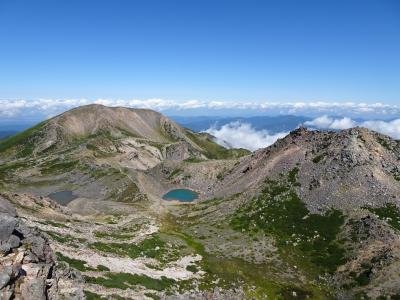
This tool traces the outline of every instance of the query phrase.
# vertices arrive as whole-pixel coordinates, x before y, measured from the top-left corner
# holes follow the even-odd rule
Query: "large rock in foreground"
[[[75,278],[79,278],[79,274],[63,270],[57,268],[54,255],[47,239],[36,230],[28,228],[21,219],[17,216],[15,208],[4,198],[0,196],[0,299],[28,299],[32,300],[53,299],[84,299],[83,291],[79,284],[72,284]],[[61,286],[69,285],[68,282],[75,288],[70,289],[66,289],[67,295],[63,292]]]

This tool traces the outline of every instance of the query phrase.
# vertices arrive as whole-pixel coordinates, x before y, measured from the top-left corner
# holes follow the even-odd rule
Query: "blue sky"
[[[357,1],[187,1],[106,1],[96,0],[40,1],[0,0],[0,99],[77,98],[137,99],[156,98],[182,100],[189,99],[243,101],[352,101],[356,102],[398,104],[400,97],[400,2],[395,0]]]

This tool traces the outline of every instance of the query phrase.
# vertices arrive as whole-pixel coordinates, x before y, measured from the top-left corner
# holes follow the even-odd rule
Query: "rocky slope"
[[[375,132],[362,128],[355,128],[338,132],[314,131],[301,128],[292,132],[283,139],[279,140],[270,147],[259,150],[242,160],[240,164],[226,174],[223,179],[214,186],[210,193],[217,195],[231,194],[250,189],[257,189],[264,181],[266,177],[277,178],[282,174],[291,173],[298,183],[296,189],[311,211],[323,211],[330,208],[349,209],[370,205],[375,206],[381,206],[387,203],[398,203],[400,199],[399,171],[400,147],[400,142]]]

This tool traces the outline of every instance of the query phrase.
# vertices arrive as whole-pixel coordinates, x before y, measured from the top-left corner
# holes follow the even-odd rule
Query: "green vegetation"
[[[78,169],[86,174],[90,175],[92,177],[97,179],[106,176],[119,176],[123,179],[123,173],[118,169],[111,167],[101,167],[90,165],[82,162],[81,161],[77,167]]]
[[[172,287],[175,283],[175,280],[162,276],[161,279],[156,279],[143,275],[132,274],[124,273],[106,273],[105,276],[107,277],[94,277],[84,276],[86,282],[89,283],[101,285],[107,288],[111,288],[126,289],[136,285],[141,285],[148,289],[159,291],[165,291]]]
[[[185,158],[184,162],[193,163],[198,163],[203,162],[206,160],[195,157],[191,157],[186,159]]]
[[[191,271],[189,272],[197,273],[199,271],[196,265],[188,265],[186,268],[186,270]]]
[[[3,183],[10,181],[11,178],[15,172],[16,171],[22,168],[23,169],[27,168],[31,166],[31,162],[23,161],[15,161],[13,162],[0,164],[0,182],[5,182]]]
[[[89,150],[94,151],[99,151],[98,147],[94,146],[96,145],[90,144],[86,144],[86,148]]]
[[[49,220],[44,221],[46,222],[40,222],[46,225],[50,225],[54,227],[63,228],[67,228],[69,227],[64,224],[56,222]]]
[[[312,160],[314,163],[318,163],[323,160],[326,156],[327,154],[325,153],[321,153],[323,154],[320,154],[314,157]]]
[[[132,238],[133,236],[133,234],[125,233],[112,232],[108,232],[96,231],[98,232],[94,232],[94,236],[98,238],[109,238],[121,240],[128,240]]]
[[[298,175],[299,169],[300,168],[296,167],[289,171],[288,176],[288,181],[294,186],[301,186],[300,182],[298,182]]]
[[[369,284],[371,278],[370,277],[372,273],[372,267],[370,267],[370,268],[361,272],[360,274],[356,275],[354,279],[358,286],[364,286],[368,284]]]
[[[137,194],[139,193],[139,189],[137,185],[134,182],[130,181],[129,181],[128,185],[125,187],[123,191],[115,195],[111,196],[113,199],[114,200],[120,202],[131,202],[135,199]]]
[[[128,256],[134,259],[135,258],[143,256],[157,259],[162,263],[166,263],[174,260],[179,257],[179,251],[173,247],[167,245],[167,243],[160,239],[157,235],[153,235],[153,236],[145,240],[138,244],[122,243],[110,243],[96,242],[89,245],[90,248],[98,250],[104,252],[112,253],[123,256]]]
[[[46,123],[47,122],[41,122],[35,126],[20,133],[0,141],[0,153],[8,150],[14,147],[18,146],[22,146],[22,149],[18,152],[17,157],[25,157],[32,154],[34,149],[34,142],[35,140]]]
[[[161,298],[157,295],[150,293],[145,293],[145,297],[146,296],[155,300],[160,300]]]
[[[164,147],[166,146],[162,143],[156,142],[148,140],[144,140],[143,142],[153,147],[158,149],[161,152],[159,153],[163,153]]]
[[[84,293],[85,295],[87,300],[105,300],[108,298],[105,298],[98,294],[85,290],[84,289]]]
[[[170,180],[172,179],[179,174],[183,172],[184,171],[180,168],[176,168],[169,174],[168,179]]]
[[[70,267],[74,268],[80,271],[95,271],[96,269],[89,267],[86,266],[86,262],[82,260],[72,258],[65,256],[61,253],[60,252],[56,252],[57,258],[60,262],[61,261],[68,263]]]
[[[278,272],[272,264],[254,264],[239,258],[229,258],[222,255],[215,255],[215,253],[208,253],[203,244],[194,237],[185,232],[182,232],[182,228],[175,216],[168,216],[164,219],[162,230],[164,232],[182,239],[187,245],[191,249],[202,256],[202,260],[195,267],[206,272],[205,274],[196,284],[201,291],[211,291],[217,286],[228,289],[234,288],[239,285],[244,287],[246,299],[290,299],[282,296],[283,291],[301,291],[301,295],[308,295],[312,298],[319,299],[330,299],[327,297],[328,291],[323,291],[318,287],[310,285],[300,288],[293,286],[287,285],[287,279],[281,279],[276,275]],[[180,290],[184,291],[193,288],[192,284],[189,280],[188,282],[178,282]],[[307,297],[299,297],[295,299],[304,299]],[[192,269],[194,267],[188,266]]]
[[[68,161],[66,162],[62,162],[54,164],[48,167],[41,168],[41,173],[44,175],[56,174],[60,174],[68,172],[73,170],[78,163],[78,161]]]
[[[395,180],[400,181],[400,169],[399,167],[395,167],[390,170],[392,171],[390,171]]]
[[[377,142],[382,145],[382,146],[388,150],[392,150],[392,146],[384,139],[378,136],[377,138]]]
[[[186,133],[191,140],[203,149],[202,153],[210,159],[227,159],[238,158],[250,154],[251,152],[245,149],[226,149],[210,139],[206,136],[202,136],[193,132],[187,131]]]
[[[336,210],[332,210],[323,215],[315,214],[311,214],[293,189],[289,183],[276,181],[267,179],[263,190],[261,194],[239,208],[235,213],[231,221],[231,225],[234,229],[254,234],[260,231],[272,236],[277,240],[279,247],[284,248],[291,245],[301,253],[306,256],[309,261],[324,270],[330,272],[335,271],[338,266],[344,263],[344,249],[340,246],[336,240],[338,234],[344,222],[344,218],[341,212]]]
[[[385,221],[393,228],[397,230],[400,230],[400,210],[395,204],[389,203],[385,205],[387,206],[375,208],[371,207],[367,207],[368,210],[376,214],[380,219]]]
[[[75,242],[77,242],[77,241],[81,243],[85,242],[86,240],[81,238],[77,238],[67,234],[62,234],[62,235],[58,233],[50,231],[43,231],[46,233],[54,240],[58,242],[63,244],[67,243],[69,244],[76,245]]]
[[[97,270],[102,271],[109,271],[111,270],[107,267],[103,265],[98,265],[97,268]]]

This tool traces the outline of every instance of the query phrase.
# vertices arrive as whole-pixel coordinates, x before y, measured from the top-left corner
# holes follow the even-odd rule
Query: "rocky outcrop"
[[[177,142],[179,143],[174,143],[169,145],[165,147],[165,158],[169,160],[178,160],[176,161],[187,159],[191,157],[200,158],[198,159],[206,158],[201,153],[201,152],[196,149],[190,144],[186,142]]]
[[[37,230],[28,228],[24,223],[22,219],[18,217],[15,208],[4,198],[0,196],[0,299],[27,299],[31,300],[52,299],[84,299],[83,291],[79,284],[79,274],[73,274],[58,266],[48,240]],[[63,287],[68,286],[68,282],[76,281],[73,289],[64,289]]]

